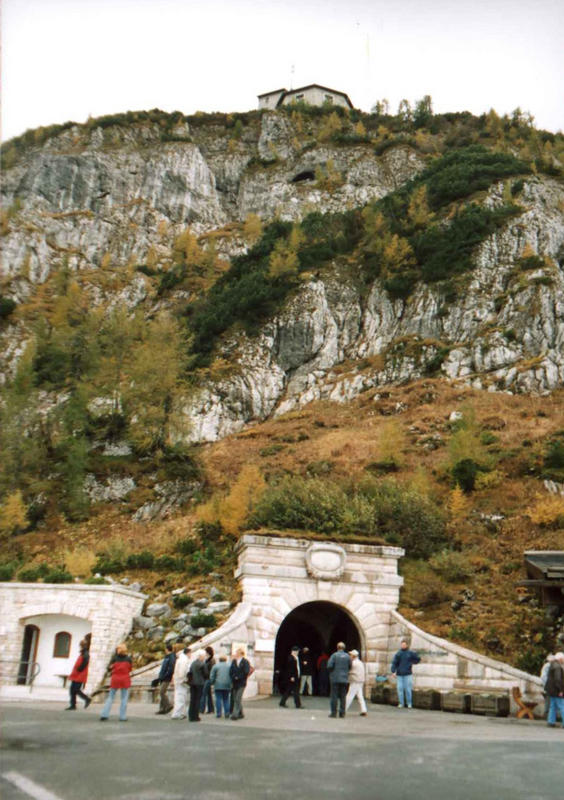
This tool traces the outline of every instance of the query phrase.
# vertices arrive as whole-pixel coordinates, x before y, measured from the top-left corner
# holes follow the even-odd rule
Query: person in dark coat
[[[80,642],[80,653],[69,676],[70,684],[70,696],[69,705],[66,710],[76,710],[76,700],[77,696],[84,700],[84,708],[87,709],[91,702],[91,697],[82,691],[82,687],[86,684],[88,675],[89,655],[88,643],[85,639]]]
[[[197,651],[195,660],[191,663],[188,675],[188,681],[190,688],[190,700],[188,718],[190,722],[200,721],[199,713],[201,697],[205,683],[209,676],[208,668],[205,662],[206,658],[206,651],[202,649]]]
[[[202,714],[205,710],[207,701],[207,713],[212,713],[215,711],[212,694],[212,688],[209,677],[205,682],[200,703],[200,711]],[[207,655],[205,664],[206,663],[208,670],[208,675],[211,675],[212,668],[216,663],[213,647],[207,646],[205,649]]]
[[[231,719],[236,720],[244,718],[242,703],[242,699],[249,675],[251,674],[251,666],[249,662],[245,657],[244,649],[240,648],[235,652],[235,658],[231,661],[230,674],[232,685],[232,698],[233,702],[231,714]]]
[[[173,644],[169,641],[165,646],[167,652],[163,660],[158,677],[160,704],[157,714],[167,714],[172,710],[173,706],[168,697],[168,689],[173,677],[176,660]]]
[[[349,679],[349,673],[351,666],[351,658],[347,652],[345,643],[339,642],[337,645],[337,650],[330,656],[327,666],[331,684],[330,707],[330,717],[337,717],[337,701],[339,701],[339,717],[344,719],[346,708],[346,696]]]
[[[412,689],[413,685],[412,666],[420,662],[420,657],[416,652],[409,649],[407,640],[403,639],[400,644],[400,648],[394,656],[391,667],[391,673],[397,677],[398,707],[403,708],[407,702],[407,708],[412,708]]]
[[[123,722],[127,721],[126,711],[129,694],[129,689],[131,685],[131,678],[132,662],[131,658],[127,653],[127,646],[123,643],[117,646],[116,651],[110,662],[109,669],[111,673],[110,688],[108,697],[101,713],[100,720],[105,721],[108,719],[115,696],[118,690],[120,691],[120,700],[119,719]]]
[[[307,694],[313,695],[313,685],[314,661],[311,653],[309,647],[305,646],[301,651],[299,656],[300,674],[300,693],[305,696],[307,689]]]
[[[564,652],[557,652],[549,667],[545,690],[550,699],[547,723],[551,728],[556,726],[557,711],[560,715],[562,726],[564,729]]]
[[[300,667],[298,655],[300,648],[294,645],[288,658],[286,669],[286,687],[279,704],[281,708],[285,708],[288,697],[292,694],[295,706],[297,709],[301,708],[301,703],[299,694],[300,676]]]

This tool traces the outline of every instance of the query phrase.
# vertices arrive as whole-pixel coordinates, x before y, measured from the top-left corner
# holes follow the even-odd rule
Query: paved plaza
[[[306,709],[280,709],[275,698],[247,701],[245,719],[235,722],[204,714],[200,724],[155,715],[155,705],[130,704],[128,723],[120,723],[115,715],[105,724],[98,721],[100,705],[92,705],[87,711],[67,712],[51,703],[6,703],[1,707],[0,796],[5,800],[152,800],[288,800],[331,800],[348,797],[354,800],[558,800],[564,796],[564,729],[549,729],[544,722],[491,718],[369,705],[368,717],[360,717],[356,708],[344,719],[328,719],[328,701],[318,698],[305,698]]]

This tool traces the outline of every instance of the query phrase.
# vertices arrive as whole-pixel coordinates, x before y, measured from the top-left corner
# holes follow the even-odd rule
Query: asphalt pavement
[[[564,729],[547,727],[545,722],[494,718],[368,705],[368,717],[361,717],[355,707],[344,719],[330,719],[327,699],[304,698],[305,709],[279,708],[275,698],[246,701],[245,719],[236,722],[203,715],[200,724],[155,715],[156,706],[130,703],[127,723],[118,722],[116,714],[107,722],[99,722],[100,706],[94,704],[86,711],[67,712],[51,703],[4,703],[0,709],[0,796],[5,800],[166,800],[334,800],[345,797],[357,800],[555,800],[564,797]]]

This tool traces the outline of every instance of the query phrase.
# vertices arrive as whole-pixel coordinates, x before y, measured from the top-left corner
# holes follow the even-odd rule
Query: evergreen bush
[[[17,562],[7,562],[0,565],[0,581],[10,581],[13,577],[16,571],[18,566]]]
[[[315,531],[335,537],[360,535],[382,538],[391,543],[404,546],[411,557],[427,557],[445,542],[444,520],[439,510],[429,500],[391,480],[379,480],[367,477],[358,483],[342,485],[330,480],[289,476],[268,487],[259,500],[250,518],[251,527]]]
[[[17,306],[17,303],[13,299],[6,297],[0,295],[0,319],[7,319],[13,312]]]
[[[173,603],[174,607],[181,610],[192,603],[194,599],[190,595],[186,594],[181,594],[173,597]]]
[[[216,625],[216,618],[214,614],[197,613],[192,616],[190,620],[190,625],[194,628],[214,628]]]

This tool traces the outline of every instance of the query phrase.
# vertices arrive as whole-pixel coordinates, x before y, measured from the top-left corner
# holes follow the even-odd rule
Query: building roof
[[[353,108],[352,102],[346,93],[327,87],[317,84],[310,84],[308,85],[288,90],[285,88],[257,95],[259,98],[276,94],[281,92],[281,95],[278,101],[277,106],[282,104],[285,97],[306,91],[309,89],[316,88],[328,92],[339,95],[344,98],[351,109]]]
[[[259,98],[272,95],[274,94],[283,93],[287,93],[288,90],[286,88],[282,88],[280,89],[264,93],[258,95]]]
[[[545,585],[564,585],[564,551],[527,551],[524,553],[525,559],[525,565],[528,578],[533,581],[541,581]]]

